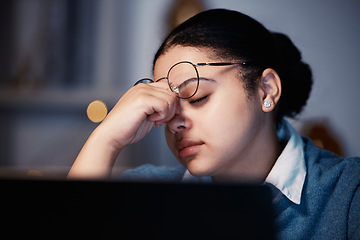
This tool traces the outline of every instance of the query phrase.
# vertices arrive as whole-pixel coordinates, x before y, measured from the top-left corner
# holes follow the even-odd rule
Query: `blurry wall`
[[[56,174],[63,175],[67,172],[90,133],[98,125],[87,120],[86,107],[92,101],[98,99],[105,101],[109,109],[139,78],[150,77],[153,56],[167,33],[169,16],[178,1],[158,0],[76,0],[9,0],[0,2],[0,49],[1,53],[0,59],[0,174],[40,171],[44,174]],[[314,86],[308,105],[298,119],[292,122],[301,133],[314,123],[326,126],[332,136],[340,145],[345,156],[360,155],[360,129],[358,125],[360,117],[360,109],[357,105],[360,86],[356,71],[360,66],[360,31],[357,25],[360,21],[360,4],[355,0],[334,1],[320,0],[316,1],[256,0],[222,0],[202,0],[203,8],[228,8],[243,12],[258,20],[271,30],[283,32],[289,35],[302,52],[304,61],[310,64],[314,73]],[[167,148],[162,127],[154,129],[142,142],[129,147],[119,155],[115,171],[147,163],[173,165],[178,164]]]

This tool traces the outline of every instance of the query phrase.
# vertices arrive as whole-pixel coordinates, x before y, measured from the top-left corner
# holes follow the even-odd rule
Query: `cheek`
[[[258,117],[258,112],[251,101],[246,98],[234,97],[232,102],[218,101],[216,105],[206,111],[203,116],[206,121],[201,122],[200,127],[207,129],[207,138],[214,149],[215,148],[220,154],[236,150],[247,142],[253,135],[259,120]]]

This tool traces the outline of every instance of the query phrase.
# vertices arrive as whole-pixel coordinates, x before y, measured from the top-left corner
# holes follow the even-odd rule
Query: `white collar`
[[[270,183],[280,190],[288,199],[297,204],[300,204],[301,200],[301,195],[306,175],[306,168],[304,154],[304,145],[303,141],[301,137],[286,120],[283,120],[280,127],[277,132],[279,141],[282,142],[288,142],[275,163],[273,167],[264,182]]]
[[[301,200],[301,195],[304,183],[305,182],[306,170],[304,155],[304,145],[301,137],[285,119],[282,122],[280,127],[277,132],[278,138],[280,142],[288,142],[265,180],[265,182],[272,184],[282,192],[288,199],[297,204],[300,204]],[[194,177],[187,169],[182,179],[182,182],[212,183],[212,179],[210,176],[200,177]]]

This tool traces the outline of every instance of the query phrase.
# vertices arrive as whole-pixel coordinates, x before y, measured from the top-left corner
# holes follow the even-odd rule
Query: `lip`
[[[200,148],[205,143],[201,141],[187,140],[182,140],[178,142],[176,142],[176,147],[178,151],[179,157],[182,158],[188,157],[194,155],[199,152]]]

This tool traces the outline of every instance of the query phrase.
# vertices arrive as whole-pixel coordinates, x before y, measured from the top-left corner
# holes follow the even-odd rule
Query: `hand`
[[[158,83],[146,84],[139,84],[130,89],[124,94],[99,127],[99,130],[107,132],[104,136],[108,136],[108,140],[115,145],[119,150],[126,146],[137,142],[147,135],[152,130],[155,125],[160,126],[173,118],[178,110],[177,98],[175,94],[170,91],[166,82],[156,82]]]
[[[176,95],[170,91],[165,81],[146,85],[142,84],[137,85],[124,94],[102,123],[98,126],[88,139],[79,154],[69,172],[68,178],[98,178],[109,177],[116,158],[120,151],[126,146],[137,142],[149,133],[155,125],[159,126],[172,119],[179,110],[179,106]]]

